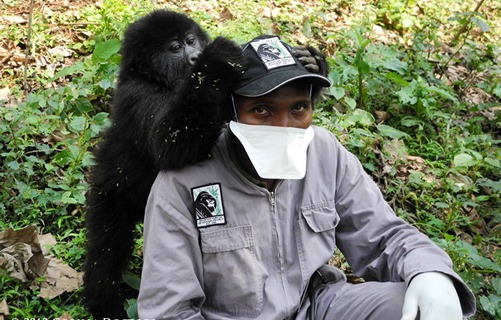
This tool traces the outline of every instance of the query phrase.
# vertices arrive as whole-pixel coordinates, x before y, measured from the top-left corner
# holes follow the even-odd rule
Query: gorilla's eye
[[[171,52],[176,53],[180,52],[182,50],[182,46],[179,44],[175,44],[171,46],[170,49]]]
[[[191,46],[192,45],[196,42],[196,38],[194,36],[190,36],[186,38],[186,43]]]

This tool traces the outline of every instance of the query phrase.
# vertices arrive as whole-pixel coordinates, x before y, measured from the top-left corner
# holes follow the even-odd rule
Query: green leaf
[[[433,92],[438,94],[445,98],[450,100],[456,103],[459,103],[456,97],[451,94],[445,90],[439,88],[434,86],[429,86],[428,89],[429,92]]]
[[[93,118],[94,122],[100,124],[101,124],[107,121],[109,117],[109,114],[106,112],[99,112],[101,113],[97,113]]]
[[[498,159],[486,158],[483,160],[488,164],[495,167],[501,167],[500,162]]]
[[[394,72],[389,72],[386,74],[386,78],[404,87],[407,86],[408,86],[409,83],[403,78],[398,74]]]
[[[387,125],[383,124],[379,124],[378,126],[377,124],[377,129],[380,131],[383,136],[389,137],[395,139],[399,139],[409,136],[406,133]]]
[[[498,83],[494,89],[493,89],[492,93],[498,97],[500,97],[501,99],[501,83]]]
[[[481,305],[483,310],[490,314],[494,316],[496,315],[496,311],[499,307],[500,302],[500,298],[496,296],[492,295],[489,295],[489,297],[484,296],[480,296],[479,300],[480,304]]]
[[[355,109],[352,116],[351,117],[355,118],[357,123],[362,124],[360,125],[367,126],[372,125],[375,121],[375,120],[374,116],[370,113],[364,110],[360,109]]]
[[[400,124],[406,127],[418,126],[419,129],[422,129],[424,126],[424,122],[412,116],[405,116],[401,119]]]
[[[348,106],[352,109],[355,109],[356,107],[356,101],[354,99],[347,97],[345,97],[344,100]]]
[[[493,287],[496,291],[498,295],[501,295],[501,278],[497,277],[492,280],[492,285]]]
[[[489,32],[490,30],[490,26],[483,20],[477,17],[471,17],[472,22],[478,27],[480,28],[482,32]]]
[[[79,133],[85,129],[87,121],[85,117],[81,116],[80,117],[76,117],[72,119],[68,126],[68,129],[73,132],[75,133]]]
[[[330,93],[338,100],[345,96],[345,90],[341,87],[333,87],[330,89]]]
[[[476,164],[476,162],[472,156],[468,154],[464,153],[463,153],[455,156],[453,162],[455,167],[468,167],[472,166]]]
[[[140,287],[141,277],[131,272],[125,272],[123,275],[123,279],[126,284],[130,287],[136,290],[139,290]]]
[[[62,202],[66,204],[74,204],[78,203],[77,200],[72,197],[72,192],[70,191],[65,191],[62,196],[61,199]]]
[[[78,62],[68,67],[65,67],[61,69],[55,74],[53,78],[54,80],[62,77],[66,77],[68,75],[77,73],[79,71],[83,70],[83,66],[81,62]]]
[[[402,103],[407,104],[415,104],[418,100],[418,99],[415,93],[417,84],[414,79],[411,83],[400,90],[396,92]]]
[[[135,299],[127,299],[124,306],[128,317],[130,319],[138,319],[139,317],[137,309],[137,300]]]
[[[19,163],[16,160],[9,162],[7,165],[8,168],[15,171],[16,169],[17,171],[20,167]]]
[[[121,45],[121,41],[117,39],[113,39],[105,42],[97,43],[95,47],[94,51],[92,55],[92,61],[95,63],[107,62],[112,56],[118,52],[119,52]]]
[[[475,199],[480,202],[488,201],[490,198],[491,197],[486,195],[482,195],[480,196],[479,196]]]

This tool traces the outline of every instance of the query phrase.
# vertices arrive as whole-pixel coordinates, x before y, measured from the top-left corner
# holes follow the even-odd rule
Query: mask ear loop
[[[239,122],[238,119],[236,108],[236,106],[233,93],[230,93],[232,104],[234,116],[233,118],[235,122]],[[247,44],[242,48],[242,52],[246,50],[249,46],[251,44]]]
[[[312,97],[313,85],[314,84],[310,83],[310,87],[309,91],[310,99],[314,99]]]
[[[232,92],[230,95],[231,97],[232,105],[233,109],[234,117],[233,117],[236,122],[238,122],[238,118],[236,108],[234,97]]]

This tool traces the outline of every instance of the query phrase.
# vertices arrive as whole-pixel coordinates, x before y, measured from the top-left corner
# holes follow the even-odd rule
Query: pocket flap
[[[335,208],[334,201],[329,201],[316,205],[311,205],[305,206],[301,208],[302,214],[307,223],[311,229],[315,232],[321,232],[329,230],[335,228],[339,222],[339,216]]]
[[[243,226],[239,227],[229,228],[219,230],[212,232],[205,232],[201,233],[201,245],[203,253],[212,253],[236,250],[248,247],[253,245],[252,229],[251,226]]]

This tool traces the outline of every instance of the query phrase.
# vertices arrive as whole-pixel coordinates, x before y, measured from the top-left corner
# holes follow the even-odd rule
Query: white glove
[[[411,281],[405,295],[402,313],[403,313],[401,320],[415,320],[419,309],[420,313],[420,320],[463,320],[462,311],[458,295],[453,284],[452,280],[448,275],[438,272],[426,272],[417,275]]]

